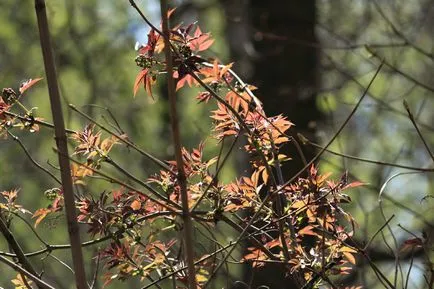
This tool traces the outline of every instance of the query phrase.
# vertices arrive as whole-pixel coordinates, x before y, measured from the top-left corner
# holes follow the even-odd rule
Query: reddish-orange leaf
[[[140,200],[136,199],[131,203],[130,207],[135,211],[139,210],[141,208],[141,204]]]
[[[176,91],[183,87],[186,84],[188,84],[189,87],[191,87],[196,84],[197,84],[197,81],[190,75],[185,75],[183,78],[178,80],[177,82]],[[174,78],[177,78],[178,76],[178,72],[175,72],[174,74]]]
[[[143,69],[137,76],[134,85],[134,90],[133,88],[134,94],[134,98],[136,95],[140,85],[142,82],[145,83],[145,79],[148,72],[148,69]]]
[[[22,95],[25,91],[38,82],[44,78],[37,78],[35,79],[30,79],[23,83],[21,85],[19,90]]]
[[[314,165],[312,165],[310,170],[310,174],[311,176],[315,176],[317,174],[317,170]]]
[[[315,236],[318,234],[311,230],[315,227],[309,225],[309,226],[304,227],[304,228],[299,231],[298,232],[299,235],[311,235]]]
[[[354,255],[348,252],[343,252],[343,254],[349,262],[355,265],[356,263],[355,257],[353,256]]]
[[[170,19],[171,15],[175,12],[176,8],[177,7],[173,8],[172,8],[167,11],[167,18]]]
[[[355,181],[357,182],[353,182],[349,184],[342,188],[345,189],[352,188],[365,185],[367,184],[361,182]]]
[[[210,38],[210,34],[207,33],[203,34],[198,26],[194,34],[194,39],[190,41],[190,48],[195,51],[203,51],[207,49],[213,44],[214,40]]]
[[[153,82],[151,78],[146,76],[145,78],[145,82],[144,85],[145,89],[148,94],[149,95],[150,95],[152,99],[154,99],[153,97],[152,90],[152,86]]]
[[[270,249],[281,245],[281,243],[280,239],[275,239],[265,244],[265,247]]]
[[[35,222],[35,228],[51,211],[50,210],[45,208],[41,208],[36,211],[32,217],[33,218],[37,218]]]
[[[232,63],[234,62],[230,63],[226,65],[221,69],[220,73],[220,77],[223,77],[229,70],[233,65],[235,63]]]
[[[339,252],[346,252],[353,253],[357,253],[357,250],[354,249],[350,247],[345,246],[341,248],[340,247]]]

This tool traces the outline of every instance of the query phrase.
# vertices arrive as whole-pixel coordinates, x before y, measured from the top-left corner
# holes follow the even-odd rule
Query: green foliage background
[[[157,102],[151,101],[143,91],[133,100],[132,87],[138,69],[134,63],[135,31],[145,26],[125,1],[76,0],[72,1],[47,1],[48,14],[55,52],[60,87],[64,103],[73,103],[78,106],[90,103],[109,108],[131,139],[141,147],[163,159],[172,155],[164,88],[157,92]],[[317,33],[321,40],[321,67],[319,72],[322,84],[317,95],[317,105],[328,116],[324,124],[317,124],[317,134],[322,143],[326,143],[342,122],[362,94],[380,61],[371,55],[364,44],[403,43],[369,1],[317,1],[318,24]],[[423,88],[389,68],[385,67],[346,130],[338,138],[329,149],[334,151],[360,157],[420,167],[432,167],[433,163],[407,116],[401,103],[405,98],[416,117],[422,133],[433,150],[434,136],[434,103],[433,92]],[[18,86],[21,79],[43,77],[44,73],[34,9],[32,1],[3,0],[0,5],[0,83],[2,87]],[[400,175],[389,184],[383,194],[385,211],[388,216],[396,214],[392,227],[400,242],[412,236],[397,227],[398,223],[420,236],[422,228],[432,234],[434,218],[432,200],[422,198],[433,195],[433,174]],[[403,169],[376,166],[362,162],[326,154],[321,161],[322,170],[340,172],[345,170],[370,185],[354,190],[352,211],[360,226],[359,239],[366,240],[384,223],[379,213],[378,202],[379,189],[393,175]],[[17,144],[9,140],[0,140],[0,191],[20,188],[20,203],[32,210],[47,204],[43,192],[55,184],[32,166]],[[432,39],[434,23],[426,10],[430,1],[383,1],[380,6],[391,20],[414,43],[432,54]],[[433,87],[433,59],[422,54],[408,44],[371,48],[393,65],[419,81]],[[187,147],[196,146],[204,133],[210,132],[207,111],[196,105],[193,91],[188,96],[183,90],[181,99],[183,141]],[[198,7],[204,7],[197,14],[201,24],[217,38],[213,51],[223,60],[230,59],[223,33],[226,23],[218,1],[191,1]],[[16,132],[35,158],[47,167],[47,161],[56,166],[57,160],[52,151],[53,140],[51,131],[42,128],[40,133],[31,134]],[[25,94],[24,103],[29,107],[38,106],[38,115],[51,121],[46,83],[42,81]],[[72,272],[50,257],[46,259],[34,259],[61,288],[72,288]],[[121,149],[115,156],[140,176],[147,176],[156,169],[126,149]],[[55,244],[67,244],[66,230],[59,229],[65,220],[59,219],[40,226],[44,239]],[[40,249],[28,227],[19,220],[11,226],[26,252]],[[68,127],[79,130],[85,122],[65,107],[65,115]],[[12,289],[10,280],[16,273],[1,267],[0,286]],[[104,122],[102,115],[109,117],[105,110],[84,105],[83,110]],[[423,264],[418,261],[412,285],[416,289],[422,280]],[[392,272],[393,262],[383,259],[380,264],[386,272]],[[69,251],[59,252],[54,255],[68,263]],[[376,248],[384,247],[384,241],[379,238],[373,243]],[[235,174],[232,166],[226,170],[226,179]],[[0,250],[6,251],[7,247],[0,237]],[[86,256],[89,261],[94,252],[88,251]],[[97,184],[95,188],[108,189],[102,184]],[[145,1],[137,1],[146,9]],[[386,233],[385,239],[390,241],[390,234]],[[365,281],[373,288],[378,285]]]

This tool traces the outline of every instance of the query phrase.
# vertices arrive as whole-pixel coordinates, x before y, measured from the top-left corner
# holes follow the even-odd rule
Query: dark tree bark
[[[290,132],[296,137],[294,130],[313,140],[317,122],[323,118],[316,105],[316,93],[318,86],[317,68],[319,63],[317,39],[315,33],[316,13],[315,0],[298,1],[290,0],[283,1],[271,0],[220,0],[227,14],[227,36],[231,51],[231,57],[237,62],[237,68],[249,82],[260,88],[257,94],[263,102],[266,113],[270,116],[283,114],[297,126]],[[266,265],[263,269],[247,272],[244,279],[247,284],[252,284],[252,288],[256,288],[262,285],[272,288],[295,288],[290,276],[286,276],[287,269],[274,265]],[[304,166],[302,159],[293,146],[289,145],[285,153],[294,159],[282,168],[286,181]],[[304,151],[307,161],[313,157],[313,151]]]
[[[316,124],[322,117],[316,105],[316,93],[318,85],[317,69],[318,65],[318,52],[316,48],[317,40],[315,33],[316,12],[314,0],[302,1],[279,1],[273,0],[265,1],[251,0],[250,4],[253,45],[258,55],[253,60],[253,69],[252,82],[260,88],[259,95],[263,102],[268,115],[283,114],[296,124],[295,130],[311,138],[314,136]],[[285,176],[287,180],[298,171],[303,165],[296,151],[291,149],[288,154],[294,159],[285,169]],[[312,156],[312,152],[305,152],[308,159]]]

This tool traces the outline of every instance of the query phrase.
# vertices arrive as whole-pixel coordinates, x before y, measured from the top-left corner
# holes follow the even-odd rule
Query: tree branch
[[[71,244],[71,250],[73,263],[75,274],[76,285],[78,289],[84,289],[88,288],[86,280],[82,250],[81,246],[80,235],[75,208],[75,204],[71,173],[68,155],[67,141],[63,116],[57,79],[48,25],[45,2],[44,0],[35,0],[35,8],[38,24],[42,52],[49,92],[50,101],[53,118],[56,144],[58,149],[58,156],[61,172],[62,188],[65,201],[65,207],[69,236]]]
[[[184,164],[183,160],[178,117],[176,103],[175,85],[173,77],[173,69],[171,45],[169,40],[170,38],[170,33],[168,21],[168,6],[166,0],[161,0],[160,2],[162,22],[162,27],[164,38],[164,51],[166,60],[167,78],[167,86],[169,98],[171,128],[175,150],[175,154],[178,176],[177,176],[181,191],[182,209],[183,213],[182,217],[184,225],[184,241],[185,257],[187,265],[188,276],[188,289],[197,289],[194,262],[193,237],[193,226],[191,218],[191,213],[189,208],[189,204],[187,188],[187,181],[184,169]]]

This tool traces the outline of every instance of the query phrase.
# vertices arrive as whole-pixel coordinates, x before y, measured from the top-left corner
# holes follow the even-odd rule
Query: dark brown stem
[[[161,0],[160,2],[162,22],[162,27],[164,38],[164,51],[166,60],[167,74],[167,86],[169,98],[170,115],[172,135],[175,149],[175,155],[177,166],[178,180],[181,192],[182,208],[183,213],[182,217],[184,225],[184,240],[185,260],[187,265],[188,279],[188,289],[197,289],[194,264],[193,235],[193,225],[188,203],[187,181],[184,169],[184,164],[182,156],[182,149],[180,137],[179,123],[176,102],[175,83],[173,77],[173,69],[171,45],[169,40],[170,36],[167,11],[168,12],[167,0]]]
[[[75,209],[75,205],[70,166],[68,156],[67,140],[66,135],[60,97],[55,68],[54,60],[47,19],[45,1],[43,0],[35,0],[35,9],[37,17],[42,52],[49,92],[50,101],[54,125],[56,144],[59,152],[58,156],[61,173],[62,188],[65,202],[65,207],[69,236],[71,244],[71,250],[76,283],[77,289],[84,289],[88,288],[86,280],[85,270],[81,245],[79,227],[77,221],[77,217]]]

